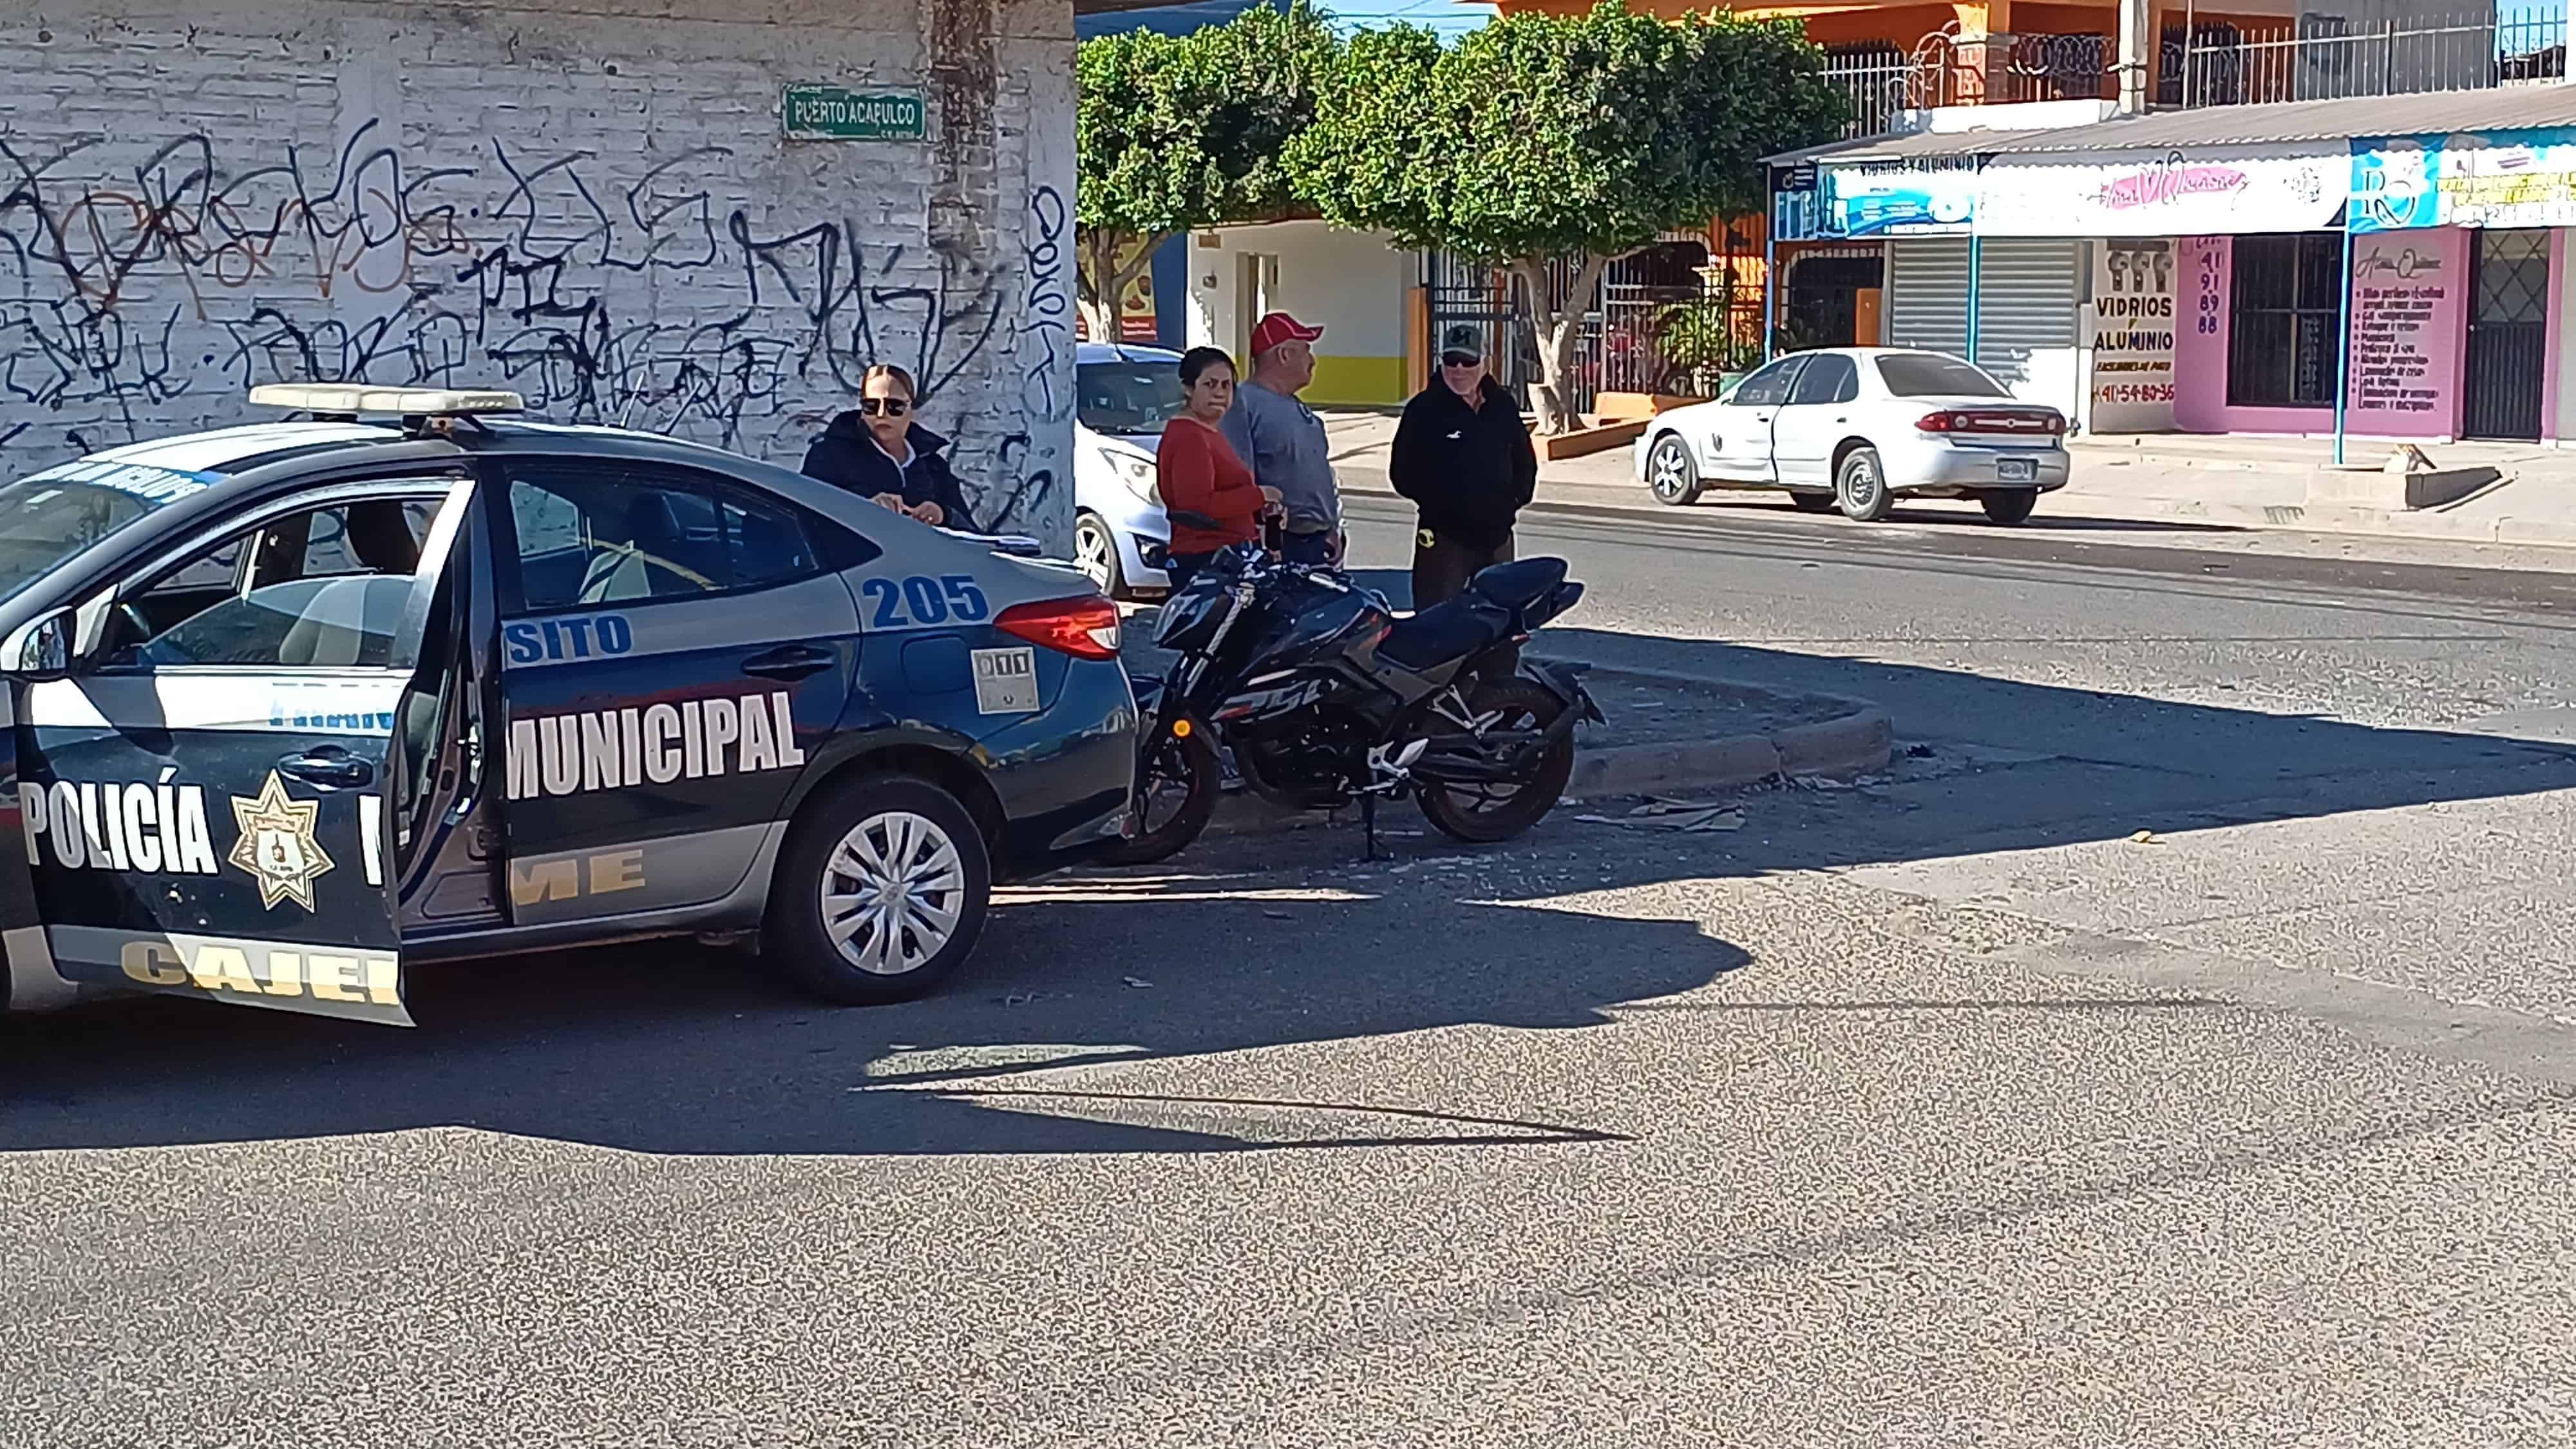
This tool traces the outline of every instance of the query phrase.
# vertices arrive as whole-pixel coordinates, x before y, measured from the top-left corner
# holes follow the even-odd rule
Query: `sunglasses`
[[[901,417],[909,411],[912,405],[910,401],[898,398],[863,398],[859,404],[859,410],[864,415],[874,416]]]
[[[1467,368],[1483,366],[1483,357],[1464,354],[1452,353],[1442,356],[1442,364],[1447,367],[1458,368]]]

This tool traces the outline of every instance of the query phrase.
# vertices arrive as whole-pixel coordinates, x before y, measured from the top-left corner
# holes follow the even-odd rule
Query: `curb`
[[[2405,513],[2335,504],[2256,504],[2159,496],[2132,499],[2054,489],[2047,497],[2061,500],[2069,517],[2146,525],[2214,525],[2254,532],[2307,533],[2423,544],[2487,544],[2576,549],[2576,520],[2506,515],[2471,519],[2452,513],[2457,504]],[[1634,503],[1548,497],[1543,479],[1540,494],[1522,511],[1590,519],[1670,517],[1677,511],[1642,499]],[[1388,489],[1343,480],[1343,495],[1402,501]],[[2089,542],[2155,544],[2158,539],[2105,537]],[[2490,486],[2471,496],[2484,497],[2494,492]],[[2015,530],[1995,529],[1996,535],[2011,535]]]
[[[1837,717],[1779,729],[1696,741],[1670,741],[1579,751],[1565,793],[1580,798],[1686,789],[1727,789],[1796,776],[1863,774],[1886,767],[1894,755],[1893,723],[1888,711],[1871,701],[1851,696],[1785,692],[1670,671],[1606,667],[1533,654],[1533,661],[1580,668],[1586,673],[1669,683],[1749,701],[1799,700],[1828,702],[1841,710]],[[1208,834],[1260,834],[1337,820],[1346,812],[1295,811],[1246,794],[1222,800]]]
[[[1630,794],[1681,788],[1731,788],[1787,776],[1857,774],[1885,767],[1894,756],[1893,718],[1877,703],[1856,697],[1824,694],[1792,694],[1669,671],[1594,666],[1590,672],[1669,683],[1746,699],[1827,701],[1841,709],[1837,717],[1762,733],[1749,733],[1702,741],[1656,742],[1579,753],[1567,790],[1576,796]]]

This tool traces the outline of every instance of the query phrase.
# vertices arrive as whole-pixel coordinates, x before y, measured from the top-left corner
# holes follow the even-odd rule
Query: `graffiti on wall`
[[[45,154],[0,136],[0,457],[69,454],[237,414],[228,406],[255,382],[358,379],[378,384],[508,386],[549,420],[608,423],[692,436],[791,464],[874,361],[899,362],[919,378],[926,408],[950,388],[998,377],[1069,418],[1070,385],[1027,344],[1041,289],[1038,256],[1061,240],[1032,234],[1027,274],[922,246],[860,244],[843,221],[760,219],[716,200],[733,182],[733,152],[705,146],[620,177],[593,152],[534,156],[496,142],[465,165],[427,165],[386,142],[371,121],[326,161],[291,145],[275,160],[239,162],[205,135],[184,136],[139,156],[94,137]],[[1062,464],[1018,434],[960,440],[961,469],[997,524],[1033,515],[1064,474]]]
[[[1025,273],[1020,290],[1023,301],[1014,340],[1014,360],[1019,372],[1021,406],[1031,423],[1057,424],[1071,421],[1075,413],[1074,379],[1068,364],[1072,355],[1074,304],[1070,242],[1070,212],[1061,194],[1052,186],[1040,186],[1031,197],[1023,250]],[[1067,462],[1055,440],[1065,429],[1049,427],[1042,434],[1017,435],[1013,465],[1005,471],[1019,482],[1005,506],[1023,510],[1052,490],[1067,473]]]

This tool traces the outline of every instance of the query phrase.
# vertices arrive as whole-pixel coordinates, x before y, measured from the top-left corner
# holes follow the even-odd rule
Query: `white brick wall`
[[[336,0],[33,0],[0,14],[0,472],[12,473],[130,438],[243,421],[250,384],[309,378],[511,386],[546,417],[670,430],[792,465],[872,360],[902,363],[925,381],[927,425],[951,436],[968,488],[1015,526],[1060,541],[1070,532],[1070,230],[1072,96],[1069,0],[443,0],[399,5]],[[921,88],[932,100],[929,143],[785,143],[775,114],[781,86],[793,82]]]

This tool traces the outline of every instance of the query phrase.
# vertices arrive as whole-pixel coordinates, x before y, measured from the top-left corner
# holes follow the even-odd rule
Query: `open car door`
[[[471,500],[471,481],[442,476],[319,487],[227,521],[55,618],[64,666],[13,679],[21,833],[53,974],[73,984],[136,989],[407,1026],[394,900],[396,810],[406,762],[429,742],[405,741],[425,626]]]

